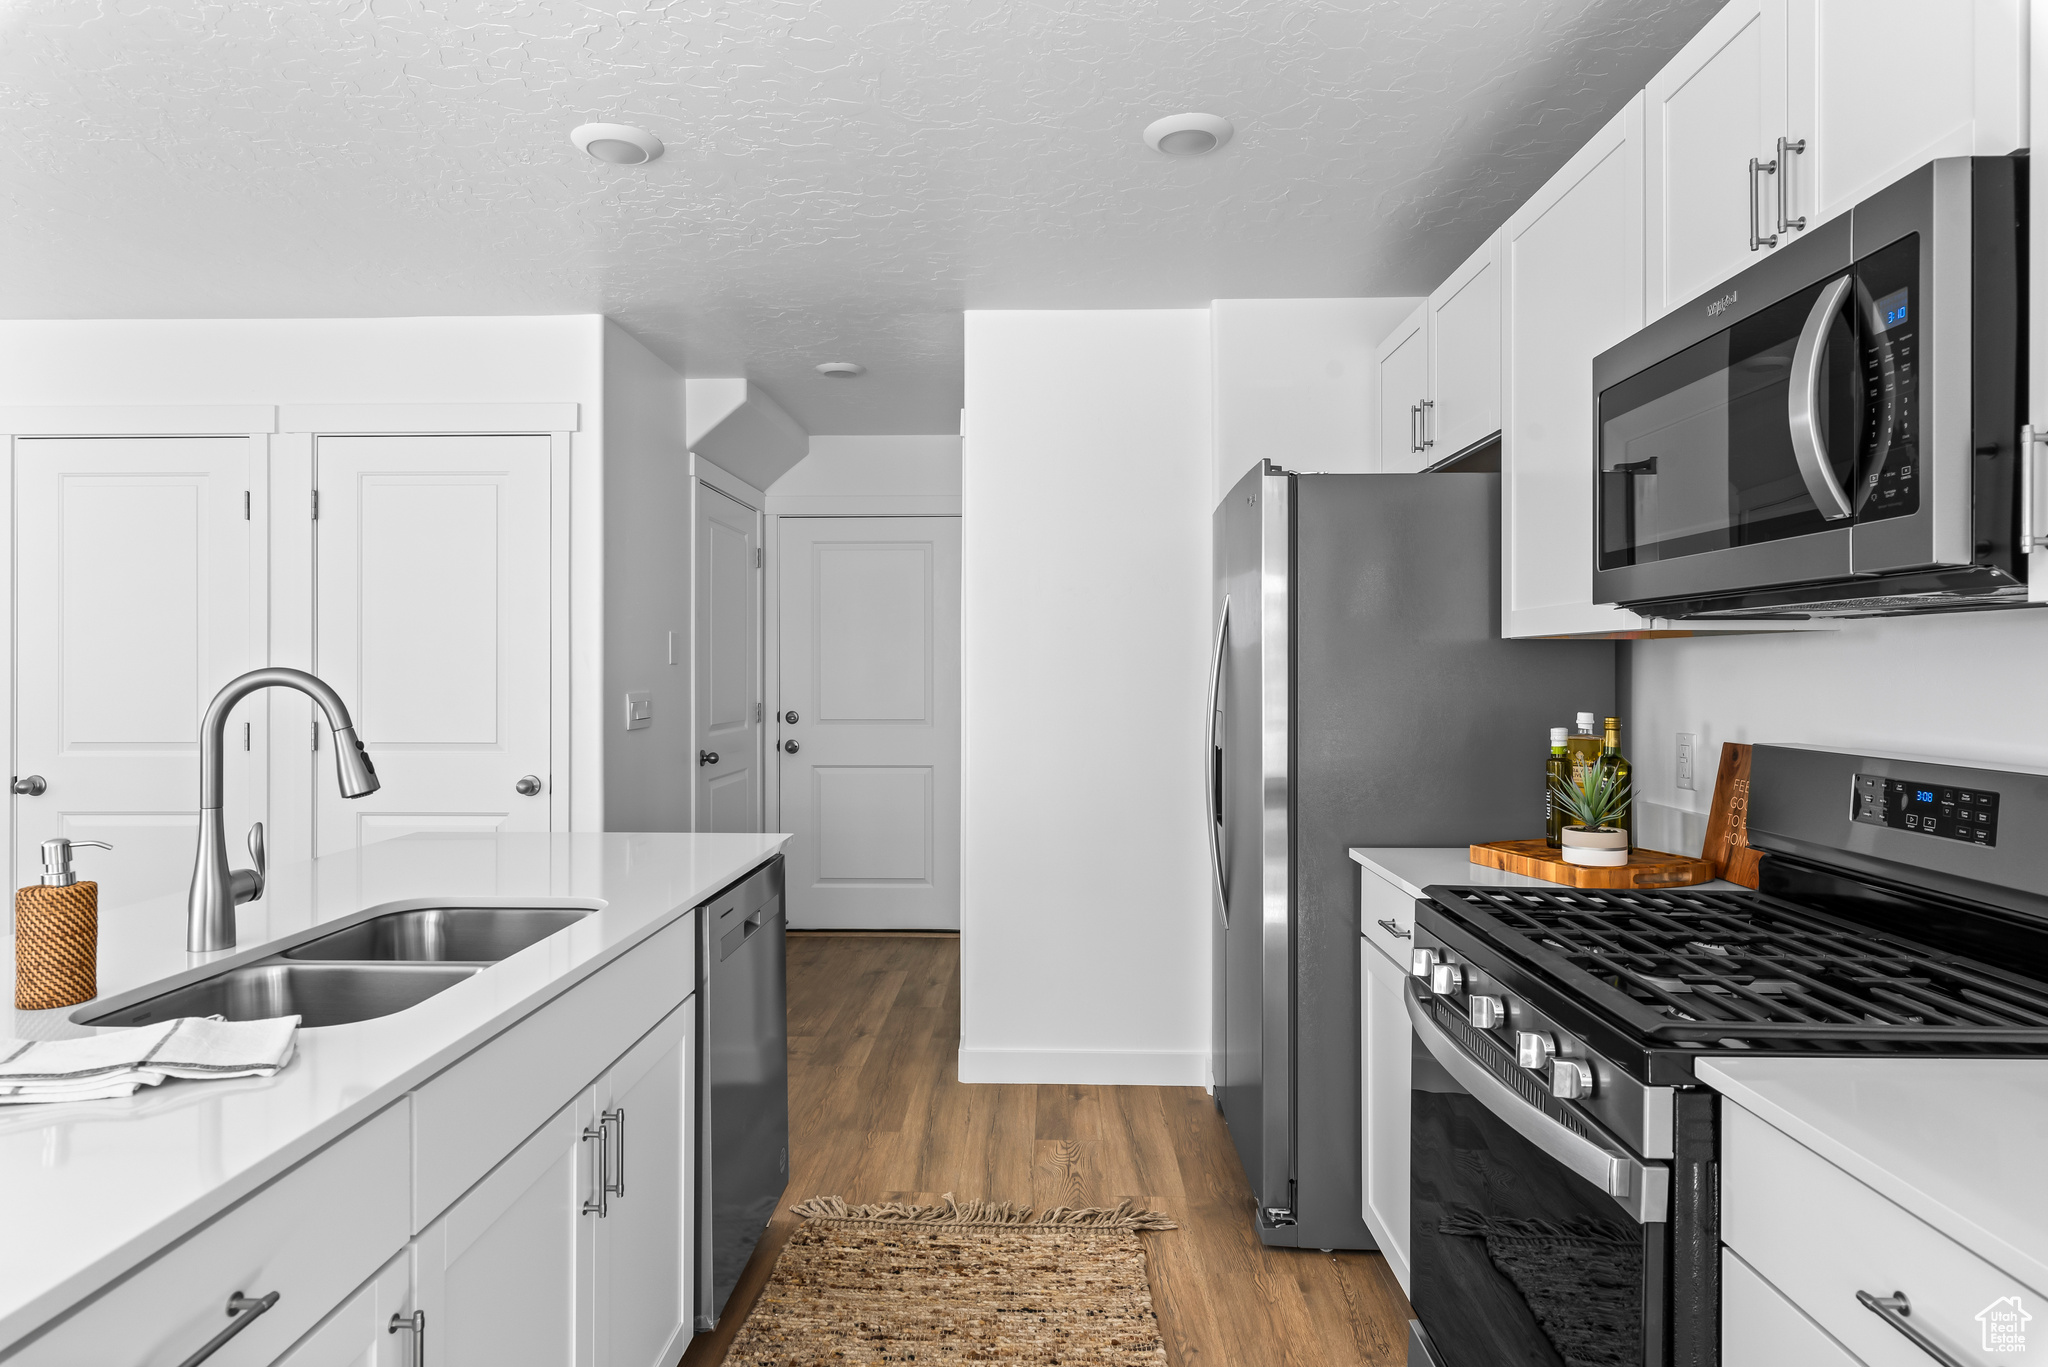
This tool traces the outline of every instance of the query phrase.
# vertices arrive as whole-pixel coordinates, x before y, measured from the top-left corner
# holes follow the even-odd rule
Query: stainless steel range
[[[2048,900],[2039,833],[2048,829],[2048,774],[1992,771],[1906,758],[1759,745],[1753,753],[1749,840],[1764,852],[1760,891],[1430,887],[1418,908],[1406,1007],[1416,1032],[1411,1117],[1412,1363],[1420,1367],[1488,1367],[1505,1362],[1705,1367],[1719,1363],[1718,1102],[1692,1071],[1700,1056],[1752,1051],[1806,1054],[2048,1054]]]

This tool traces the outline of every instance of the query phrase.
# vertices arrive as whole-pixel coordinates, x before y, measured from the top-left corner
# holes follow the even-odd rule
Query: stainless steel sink
[[[439,907],[388,913],[350,926],[286,951],[284,959],[298,961],[401,961],[493,964],[571,925],[590,914],[587,908],[477,907]]]
[[[136,1026],[178,1017],[219,1015],[235,1022],[299,1014],[302,1027],[335,1026],[384,1016],[409,1008],[483,970],[478,964],[375,963],[314,963],[271,960],[239,967],[98,1015],[74,1016],[79,1023],[100,1026]]]

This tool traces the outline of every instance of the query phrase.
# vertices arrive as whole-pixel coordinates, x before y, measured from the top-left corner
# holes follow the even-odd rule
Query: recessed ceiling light
[[[585,123],[571,131],[571,139],[576,147],[597,159],[615,165],[639,165],[658,159],[663,153],[664,147],[660,140],[644,130],[630,125],[606,123]]]
[[[1154,150],[1170,155],[1181,156],[1200,155],[1220,148],[1229,142],[1235,132],[1232,124],[1222,117],[1204,113],[1185,113],[1160,119],[1149,125],[1143,135],[1146,144]]]
[[[865,374],[865,367],[857,363],[845,361],[837,361],[819,364],[815,368],[818,373],[828,378],[843,379],[855,378]]]

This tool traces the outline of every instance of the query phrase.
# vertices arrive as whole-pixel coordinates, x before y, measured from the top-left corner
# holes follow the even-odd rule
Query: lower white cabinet
[[[415,1340],[417,1329],[413,1320],[411,1248],[391,1260],[380,1271],[277,1362],[274,1367],[423,1367],[422,1349]],[[394,1330],[394,1319],[402,1326]]]
[[[1722,1261],[1722,1361],[1747,1367],[1859,1367],[1859,1362],[1732,1252],[1724,1249]]]
[[[596,1222],[596,1357],[600,1367],[673,1367],[694,1331],[695,1233],[691,1207],[695,1157],[695,1000],[678,1008],[619,1060],[598,1085],[600,1117],[612,1132],[610,1187],[603,1214]]]
[[[1363,1174],[1363,1217],[1405,1292],[1409,1289],[1410,1266],[1409,1193],[1410,1100],[1412,1034],[1403,999],[1404,972],[1369,941],[1360,941],[1362,996],[1361,1022]]]

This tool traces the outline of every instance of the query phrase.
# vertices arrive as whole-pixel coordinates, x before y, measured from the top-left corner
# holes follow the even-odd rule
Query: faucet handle
[[[256,866],[253,870],[241,869],[232,871],[230,875],[230,888],[234,905],[259,900],[266,888],[267,864],[263,824],[258,822],[252,825],[248,838],[248,846]]]
[[[260,882],[267,873],[265,834],[263,822],[252,823],[248,836],[247,843]]]

